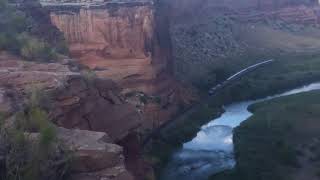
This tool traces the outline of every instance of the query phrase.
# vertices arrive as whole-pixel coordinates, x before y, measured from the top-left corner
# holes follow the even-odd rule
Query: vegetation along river
[[[201,127],[201,129],[192,140],[183,144],[182,148],[175,152],[172,156],[168,164],[162,173],[161,180],[204,180],[214,173],[217,173],[228,169],[232,169],[236,164],[233,153],[233,129],[238,126],[253,114],[246,109],[252,104],[279,97],[320,89],[320,82],[314,83],[279,94],[256,100],[251,100],[233,103],[224,107],[225,111],[219,118],[214,119]]]

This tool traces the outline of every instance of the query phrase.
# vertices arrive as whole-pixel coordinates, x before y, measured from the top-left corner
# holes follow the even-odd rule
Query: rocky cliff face
[[[81,130],[70,130],[62,128],[58,128],[57,134],[59,140],[65,144],[69,150],[73,151],[73,160],[71,164],[72,169],[71,170],[72,174],[69,180],[99,180],[103,179],[118,180],[134,180],[133,176],[127,171],[124,163],[123,148],[119,146],[112,143],[112,142],[106,133]]]
[[[142,126],[149,128],[156,127],[171,118],[183,107],[190,104],[190,101],[194,100],[194,96],[172,77],[171,43],[165,16],[157,16],[156,9],[152,1],[108,1],[104,2],[96,1],[50,1],[41,1],[42,5],[50,11],[51,21],[64,35],[68,43],[71,54],[80,63],[88,67],[93,71],[101,78],[107,78],[112,80],[117,83],[127,98],[126,100],[137,107],[141,113],[143,121]]]
[[[153,94],[167,88],[171,82],[166,78],[162,78],[161,81],[156,81],[170,72],[170,43],[167,44],[169,37],[163,36],[166,32],[160,27],[155,16],[155,10],[152,1],[136,2],[119,2],[99,3],[87,2],[87,8],[80,3],[75,3],[73,6],[66,3],[52,2],[42,4],[51,10],[51,20],[64,34],[68,42],[72,56],[77,58],[83,64],[89,67],[93,70],[101,77],[109,78],[119,83],[121,87],[125,88],[129,91],[134,90]]]
[[[108,132],[114,141],[121,139],[125,136],[132,130],[138,129],[142,122],[138,112],[135,107],[123,101],[124,97],[120,95],[120,89],[112,81],[105,79],[87,79],[78,71],[70,71],[68,64],[54,63],[47,64],[43,63],[24,62],[20,59],[5,53],[0,55],[0,75],[1,73],[0,86],[4,94],[2,99],[3,103],[1,103],[6,112],[12,108],[13,111],[23,104],[23,100],[28,93],[34,88],[38,88],[45,91],[46,94],[50,94],[50,109],[52,118],[57,125],[68,128],[77,128],[96,131]],[[109,118],[104,118],[107,112]],[[10,97],[8,94],[13,93]]]
[[[137,179],[141,179],[152,170],[141,157],[139,142],[136,138],[126,138],[129,134],[155,128],[171,118],[185,105],[189,105],[193,95],[171,77],[171,50],[167,24],[165,19],[157,17],[152,2],[119,2],[113,3],[89,2],[42,2],[50,11],[51,22],[63,33],[68,43],[71,55],[75,60],[66,60],[56,63],[41,63],[25,62],[18,58],[5,53],[0,55],[0,110],[13,113],[22,105],[31,86],[35,86],[51,94],[51,100],[50,115],[55,124],[70,129],[79,129],[93,131],[99,131],[107,133],[112,142],[119,142],[131,145],[125,147],[126,163]],[[124,179],[129,177],[122,160],[120,165],[116,164],[111,168],[76,171],[77,177],[84,179],[105,178],[116,179],[124,172]],[[80,63],[92,70],[98,77],[91,78],[91,72],[86,75],[80,72],[79,66],[73,66]],[[102,152],[93,152],[91,156],[95,156]],[[99,161],[95,161],[91,164],[99,164]]]
[[[29,93],[36,89],[43,93],[46,97],[46,102],[41,105],[48,110],[51,118],[57,125],[72,129],[86,129],[92,131],[68,130],[60,127],[58,133],[58,138],[64,142],[74,153],[74,159],[72,165],[72,179],[81,179],[100,180],[104,178],[115,180],[130,180],[134,177],[125,169],[123,148],[113,143],[122,138],[139,126],[141,122],[137,111],[133,106],[121,100],[120,90],[112,81],[104,79],[94,79],[90,80],[85,78],[77,71],[77,67],[68,65],[71,60],[65,60],[60,63],[37,63],[24,61],[19,58],[3,52],[0,52],[0,113],[5,113],[11,122],[10,116],[24,109]],[[102,112],[107,113],[108,119],[105,114],[101,115]],[[104,131],[104,133],[94,132],[93,131]]]

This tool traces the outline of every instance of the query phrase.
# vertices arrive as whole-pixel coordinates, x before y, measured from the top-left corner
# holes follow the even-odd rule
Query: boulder
[[[135,107],[123,101],[119,93],[117,85],[111,81],[106,79],[96,79],[89,82],[79,77],[74,77],[67,80],[64,87],[59,89],[53,93],[54,108],[52,108],[52,115],[55,123],[59,126],[71,129],[72,128],[77,128],[85,130],[90,130],[94,131],[107,132],[114,141],[121,139],[127,135],[130,131],[138,128],[141,124],[141,119]]]
[[[123,151],[122,147],[111,143],[111,139],[106,133],[100,132],[96,132],[84,130],[71,130],[63,128],[57,128],[57,134],[58,138],[66,147],[72,151],[73,159],[72,158],[71,169],[72,171],[71,180],[130,180],[134,178],[131,175],[126,169],[124,163]]]
[[[62,144],[65,149],[71,152],[72,157],[70,167],[70,176],[68,180],[133,180],[133,176],[128,172],[125,166],[124,161],[123,148],[120,146],[112,143],[110,137],[106,133],[102,132],[89,131],[85,130],[72,129],[68,129],[57,127],[56,129],[58,142]],[[0,148],[0,173],[5,170],[5,160],[1,153],[1,146]],[[39,133],[26,133],[28,138],[32,141],[39,140]]]

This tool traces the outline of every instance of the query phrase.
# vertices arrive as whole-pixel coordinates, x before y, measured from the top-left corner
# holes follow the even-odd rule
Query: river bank
[[[174,153],[163,173],[161,179],[166,180],[184,179],[185,180],[205,180],[212,174],[221,172],[226,170],[233,169],[236,164],[236,161],[234,157],[233,134],[234,128],[238,127],[245,120],[252,116],[252,113],[247,110],[249,106],[258,102],[262,102],[281,97],[304,92],[320,89],[320,83],[312,83],[312,84],[293,89],[280,94],[256,100],[242,101],[231,104],[224,107],[225,111],[219,118],[214,119],[201,127],[201,129],[191,141],[184,143],[182,148]],[[284,155],[290,156],[290,152],[285,152]],[[244,146],[247,149],[251,147]]]
[[[225,172],[212,176],[209,180],[231,180],[235,179],[246,180],[253,179],[257,180],[272,179],[282,180],[291,179],[319,179],[319,158],[320,154],[319,133],[320,124],[318,120],[320,109],[319,110],[320,90],[313,91],[279,98],[251,105],[249,108],[254,115],[235,129],[234,135],[235,155],[237,162],[236,168],[231,171]]]
[[[166,165],[172,154],[181,147],[183,143],[190,141],[200,129],[201,126],[211,120],[219,116],[223,112],[222,105],[248,98],[249,99],[254,99],[278,92],[307,83],[315,81],[320,78],[320,73],[316,71],[320,66],[319,55],[311,55],[307,56],[287,56],[275,58],[277,62],[265,68],[252,73],[234,84],[230,87],[224,90],[224,92],[216,96],[209,102],[201,105],[199,109],[183,120],[175,123],[161,132],[161,135],[154,139],[151,146],[151,149],[147,149],[148,153],[147,159],[154,165],[158,176],[160,173]]]

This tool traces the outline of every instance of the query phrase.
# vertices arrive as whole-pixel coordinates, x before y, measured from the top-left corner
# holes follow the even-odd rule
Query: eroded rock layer
[[[126,170],[124,162],[123,149],[119,146],[111,143],[110,139],[106,133],[89,131],[83,130],[70,130],[62,128],[58,128],[57,134],[59,140],[67,146],[73,153],[73,160],[71,165],[72,169],[71,168],[72,174],[69,180],[99,180],[103,179],[114,180],[134,180],[133,176]]]
[[[181,108],[189,105],[195,99],[192,92],[188,90],[179,83],[172,77],[171,46],[168,24],[165,15],[158,15],[153,1],[108,1],[104,2],[96,1],[83,1],[59,2],[50,0],[48,1],[42,1],[42,5],[46,8],[50,10],[51,21],[64,35],[69,45],[71,55],[83,65],[87,66],[101,78],[106,78],[111,79],[121,87],[122,94],[126,94],[126,101],[134,105],[140,111],[143,122],[141,125],[145,128],[153,128],[157,127],[174,116]],[[101,107],[97,115],[101,116],[109,110],[103,111],[104,107]],[[121,109],[110,109],[110,111],[118,111],[121,117]],[[114,126],[109,124],[110,127]],[[96,124],[94,126],[100,126]]]
[[[52,118],[58,126],[69,128],[78,128],[88,130],[107,132],[114,141],[118,140],[126,136],[131,131],[138,129],[141,125],[142,121],[140,116],[136,108],[130,104],[124,101],[124,97],[120,93],[121,89],[116,84],[110,80],[97,78],[93,79],[85,79],[82,74],[77,71],[71,71],[68,65],[59,63],[41,63],[25,62],[18,58],[1,52],[0,57],[0,86],[2,94],[0,97],[0,111],[13,112],[19,108],[28,94],[36,88],[41,90],[48,96],[50,96],[50,109]]]
[[[67,60],[60,63],[42,63],[28,62],[6,53],[0,52],[0,113],[4,113],[8,118],[8,124],[13,122],[12,115],[24,109],[29,98],[30,93],[35,90],[46,96],[46,101],[41,103],[44,109],[48,110],[50,117],[58,126],[62,126],[67,128],[84,129],[87,130],[70,130],[62,128],[58,128],[58,138],[64,142],[73,152],[74,158],[71,165],[72,172],[71,179],[84,180],[99,180],[103,179],[118,180],[129,180],[133,179],[132,175],[126,170],[125,165],[123,152],[123,148],[113,143],[124,137],[136,128],[138,128],[141,122],[137,111],[133,106],[123,101],[118,88],[112,81],[105,79],[94,79],[90,80],[85,78],[77,71],[71,71],[69,64],[71,60]],[[102,111],[107,114],[101,115]],[[104,131],[102,132],[92,132],[94,131]]]
[[[86,8],[80,3],[74,3],[77,5],[69,6],[63,3],[49,4],[42,3],[51,10],[51,20],[64,34],[68,42],[72,55],[78,59],[83,64],[89,67],[93,70],[101,77],[109,78],[116,81],[120,86],[129,90],[133,90],[142,91],[148,93],[155,93],[161,91],[164,86],[168,87],[170,82],[167,78],[157,82],[157,78],[166,77],[165,74],[170,73],[170,44],[160,43],[167,41],[168,43],[169,36],[161,36],[167,32],[162,32],[163,28],[159,27],[155,15],[155,10],[152,2],[147,1],[145,2],[116,2],[92,4],[89,1]]]
[[[175,91],[169,91],[168,99],[165,101],[152,96],[152,97],[141,94],[133,94],[132,97],[122,95],[120,87],[115,83],[109,79],[86,76],[80,69],[72,59],[67,59],[54,63],[40,63],[24,61],[22,59],[4,52],[0,52],[0,112],[4,112],[10,116],[23,109],[28,98],[31,92],[35,90],[42,92],[47,97],[43,107],[49,111],[50,117],[55,124],[62,127],[70,129],[79,129],[93,131],[104,132],[108,134],[109,143],[122,141],[126,137],[132,133],[140,133],[147,129],[155,128],[162,124],[170,116],[178,111],[177,101],[181,102],[181,96],[188,96],[178,87],[174,87]],[[79,174],[75,177],[90,178],[107,174],[113,177],[118,171],[118,164],[113,167]],[[147,168],[152,171],[141,159],[141,168]],[[120,170],[124,173],[124,177],[128,176],[122,164]],[[135,157],[141,156],[140,152],[129,153]],[[130,143],[137,147],[139,146],[139,141],[125,143]],[[78,166],[86,165],[79,161]],[[94,157],[99,154],[91,153]]]

